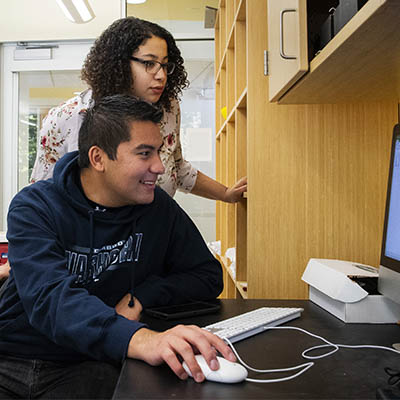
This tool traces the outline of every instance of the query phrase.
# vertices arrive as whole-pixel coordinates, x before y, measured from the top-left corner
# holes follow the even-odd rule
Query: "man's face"
[[[159,128],[155,123],[148,121],[135,121],[130,124],[130,131],[131,137],[130,141],[120,143],[117,149],[116,160],[111,160],[105,157],[104,181],[104,187],[107,198],[107,205],[111,207],[119,207],[127,205],[143,204],[147,204],[152,202],[154,198],[154,191],[158,175],[164,174],[164,168],[159,156],[159,152],[162,145],[162,141]]]

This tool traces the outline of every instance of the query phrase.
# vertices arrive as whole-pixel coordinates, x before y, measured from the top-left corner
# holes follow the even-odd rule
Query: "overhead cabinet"
[[[307,11],[306,0],[268,0],[268,46],[269,100],[285,104],[335,103],[344,102],[394,100],[400,97],[400,29],[398,29],[400,18],[400,0],[368,0],[362,7],[340,30],[309,63],[307,59],[307,50],[310,32],[307,32]]]
[[[268,0],[268,9],[269,67],[269,75],[274,78],[270,80],[269,94],[270,101],[278,101],[308,70],[306,0],[286,0],[282,1]]]

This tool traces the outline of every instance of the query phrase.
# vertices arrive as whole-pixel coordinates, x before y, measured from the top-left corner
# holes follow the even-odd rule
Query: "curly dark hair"
[[[92,89],[95,102],[104,97],[117,94],[130,94],[133,83],[130,65],[130,57],[144,41],[154,36],[165,39],[168,49],[168,61],[175,63],[175,71],[168,77],[166,86],[157,104],[170,112],[171,100],[178,99],[184,88],[188,87],[187,73],[184,67],[184,61],[172,35],[164,28],[154,23],[134,17],[127,17],[116,21],[105,30],[94,43],[84,63],[81,73],[81,77]]]

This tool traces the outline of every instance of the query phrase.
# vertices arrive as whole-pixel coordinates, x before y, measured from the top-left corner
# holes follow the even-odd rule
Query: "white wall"
[[[83,24],[78,24],[70,22],[65,16],[55,0],[0,0],[0,42],[19,41],[42,41],[59,40],[92,39],[98,37],[104,29],[117,19],[125,15],[125,2],[121,0],[89,0],[90,5],[96,17],[90,22]]]

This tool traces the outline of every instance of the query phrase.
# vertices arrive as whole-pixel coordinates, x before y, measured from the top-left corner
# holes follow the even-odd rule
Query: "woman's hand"
[[[247,191],[247,177],[243,177],[234,184],[231,188],[227,188],[225,195],[224,201],[229,203],[233,203],[237,202],[241,200],[243,196],[243,193]]]
[[[230,203],[234,203],[241,200],[245,191],[247,191],[247,177],[243,177],[236,182],[232,187],[228,188],[224,185],[207,176],[199,171],[198,172],[196,182],[191,192],[192,194],[211,199],[218,200]]]

